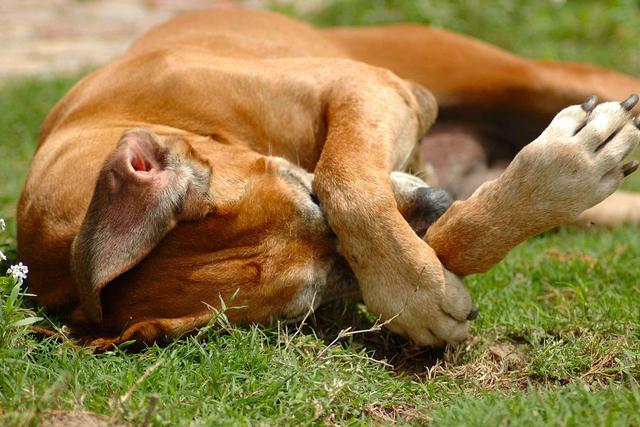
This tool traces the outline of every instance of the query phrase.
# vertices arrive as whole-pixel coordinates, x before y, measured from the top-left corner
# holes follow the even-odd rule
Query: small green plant
[[[6,230],[6,223],[4,219],[2,218],[0,218],[0,233],[4,233]],[[2,246],[0,244],[0,263],[7,261],[7,257],[6,256],[2,250]]]
[[[0,276],[0,349],[6,349],[17,348],[21,340],[27,332],[27,327],[43,318],[35,316],[34,312],[24,307],[23,300],[26,295],[23,288],[23,284],[28,274],[28,267],[20,262],[9,267],[4,275]],[[0,218],[0,240],[6,231],[6,223],[4,219]],[[7,257],[4,252],[0,249],[0,259],[3,263],[7,261]]]

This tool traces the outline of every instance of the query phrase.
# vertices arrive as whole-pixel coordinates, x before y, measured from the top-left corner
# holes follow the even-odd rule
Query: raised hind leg
[[[423,25],[409,24],[392,25],[357,28],[336,28],[323,30],[324,34],[345,49],[354,59],[389,69],[402,78],[412,80],[428,88],[435,96],[442,110],[456,109],[462,114],[472,109],[487,116],[497,109],[505,109],[529,115],[538,114],[550,118],[567,105],[580,102],[590,95],[596,95],[602,100],[624,99],[629,93],[640,93],[640,80],[614,71],[588,65],[566,62],[536,61],[520,57],[481,41],[456,33]],[[548,120],[539,124],[538,134],[544,127]]]

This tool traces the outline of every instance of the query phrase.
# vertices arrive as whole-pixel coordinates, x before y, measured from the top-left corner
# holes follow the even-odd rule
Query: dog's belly
[[[425,170],[426,179],[428,183],[442,188],[447,191],[456,199],[462,200],[468,197],[485,182],[498,177],[508,167],[512,146],[498,144],[495,139],[487,137],[480,129],[464,124],[445,124],[436,126],[419,142],[419,160]]]

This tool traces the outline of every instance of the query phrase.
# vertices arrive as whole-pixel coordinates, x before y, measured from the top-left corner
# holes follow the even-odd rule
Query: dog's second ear
[[[100,172],[91,202],[79,232],[73,242],[71,253],[71,270],[77,285],[80,299],[86,313],[93,322],[99,323],[102,319],[100,296],[101,290],[110,282],[140,262],[181,219],[194,219],[202,217],[209,211],[210,203],[208,194],[210,170],[204,163],[198,160],[187,142],[177,138],[162,140],[151,132],[143,129],[134,129],[125,133],[112,154],[107,158]]]

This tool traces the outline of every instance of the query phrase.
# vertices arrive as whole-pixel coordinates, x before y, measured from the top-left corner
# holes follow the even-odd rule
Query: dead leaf
[[[545,251],[546,254],[549,258],[556,259],[562,262],[566,262],[578,259],[585,263],[591,268],[598,264],[598,260],[592,256],[586,253],[576,252],[572,253],[562,252],[554,248],[550,248]]]

